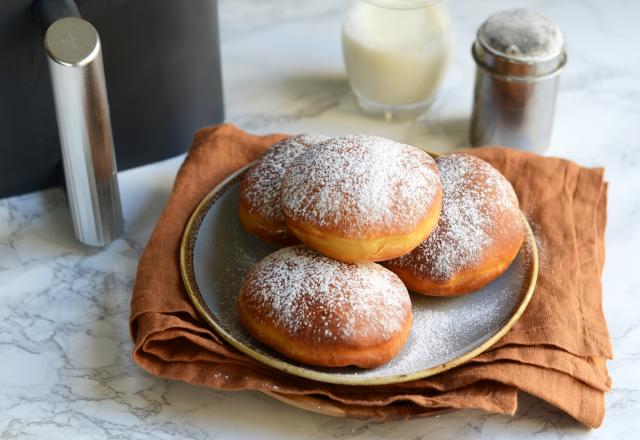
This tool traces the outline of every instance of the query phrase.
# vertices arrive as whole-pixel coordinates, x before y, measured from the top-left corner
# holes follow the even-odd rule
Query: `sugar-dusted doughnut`
[[[365,368],[378,366],[388,361],[399,352],[407,340],[412,323],[411,303],[406,287],[394,273],[375,263],[348,264],[337,261],[319,254],[304,246],[300,245],[281,249],[261,260],[249,271],[242,284],[237,303],[240,321],[250,335],[289,358],[306,364],[329,367],[336,367],[352,365]]]
[[[281,204],[286,223],[296,236],[309,247],[327,256],[347,262],[383,261],[403,255],[419,244],[436,226],[440,211],[442,194],[438,170],[433,158],[417,148],[375,136],[361,135],[349,135],[321,142],[305,150],[294,160],[282,179]]]
[[[504,273],[517,255],[524,238],[523,221],[517,197],[511,185],[502,174],[488,163],[472,155],[456,153],[439,157],[436,161],[440,169],[443,192],[442,212],[437,226],[433,233],[414,250],[399,258],[385,262],[385,266],[399,275],[409,289],[428,295],[441,296],[454,296],[472,292],[486,285]]]
[[[238,208],[241,222],[246,230],[262,239],[278,245],[287,245],[299,242],[286,225],[283,217],[279,199],[281,180],[284,173],[293,160],[303,151],[311,145],[328,139],[328,137],[316,134],[302,134],[287,138],[275,144],[250,168],[241,181],[239,203]]]

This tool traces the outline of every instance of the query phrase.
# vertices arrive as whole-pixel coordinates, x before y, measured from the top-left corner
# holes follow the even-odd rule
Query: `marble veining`
[[[566,34],[569,63],[561,79],[553,140],[549,154],[567,157],[589,166],[606,166],[610,187],[606,266],[604,276],[604,305],[612,336],[615,358],[609,365],[614,389],[606,396],[607,416],[601,429],[589,432],[554,407],[525,394],[520,399],[520,408],[515,417],[491,415],[478,411],[460,411],[429,419],[395,423],[376,423],[332,418],[297,410],[256,392],[224,393],[152,377],[133,365],[127,324],[129,301],[138,259],[167,198],[181,157],[121,173],[120,181],[126,225],[125,234],[105,249],[92,249],[75,243],[63,190],[57,189],[0,200],[0,438],[93,439],[211,439],[381,439],[542,438],[634,438],[640,431],[640,278],[635,250],[640,246],[640,173],[640,53],[633,44],[640,40],[640,3],[621,0],[608,2],[532,0],[521,2],[537,7],[558,22]],[[441,152],[466,145],[473,79],[473,64],[468,51],[477,27],[489,13],[512,5],[506,0],[450,0],[456,38],[454,58],[442,90],[430,111],[416,121],[385,123],[362,116],[355,107],[343,71],[339,35],[344,1],[220,0],[220,14],[227,120],[257,133],[314,131],[330,134],[361,132],[382,135]]]

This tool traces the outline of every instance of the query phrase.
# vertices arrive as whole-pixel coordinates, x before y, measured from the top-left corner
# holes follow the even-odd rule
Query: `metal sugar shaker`
[[[498,144],[535,152],[544,152],[549,146],[551,135],[559,74],[565,65],[567,58],[564,46],[564,37],[558,26],[545,16],[531,9],[520,8],[498,12],[490,16],[479,28],[476,39],[472,47],[472,54],[476,64],[476,74],[470,136],[471,144],[475,146]]]

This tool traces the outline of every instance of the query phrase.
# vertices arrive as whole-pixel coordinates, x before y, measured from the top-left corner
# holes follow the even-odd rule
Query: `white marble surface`
[[[145,374],[132,363],[127,321],[137,260],[168,195],[181,157],[120,174],[127,233],[102,251],[85,248],[74,241],[64,197],[60,189],[0,200],[0,438],[128,439],[203,438],[234,439],[310,439],[529,438],[637,438],[640,428],[640,274],[636,249],[640,247],[640,82],[640,24],[640,2],[630,1],[519,1],[544,11],[561,25],[568,39],[569,64],[562,78],[551,154],[571,158],[585,165],[605,165],[610,186],[607,258],[604,280],[604,303],[616,357],[609,365],[614,389],[606,397],[607,416],[600,430],[588,431],[557,410],[533,398],[523,396],[516,417],[495,416],[475,411],[463,411],[431,419],[381,424],[331,418],[299,411],[254,392],[224,393],[159,379]],[[490,12],[512,6],[510,1],[452,0],[456,41],[455,56],[440,97],[428,115],[420,121],[389,124],[365,118],[356,111],[345,80],[339,42],[339,24],[344,1],[223,0],[221,6],[224,76],[228,120],[256,133],[314,131],[329,133],[371,132],[441,150],[465,145],[474,68],[468,51],[475,29]]]

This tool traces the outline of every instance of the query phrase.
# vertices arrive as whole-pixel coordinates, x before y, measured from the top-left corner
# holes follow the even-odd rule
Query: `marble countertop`
[[[332,418],[295,409],[256,392],[225,393],[160,379],[146,374],[132,363],[127,320],[137,261],[168,196],[181,157],[119,174],[126,225],[126,234],[103,250],[84,248],[74,240],[64,193],[58,189],[0,200],[0,438],[128,439],[203,438],[234,439],[309,439],[530,438],[630,438],[640,431],[640,274],[636,249],[640,248],[640,84],[640,24],[640,3],[629,0],[609,1],[520,1],[538,8],[557,21],[566,33],[569,63],[561,79],[552,146],[548,154],[566,157],[588,166],[605,166],[610,188],[606,265],[604,275],[604,304],[616,358],[608,364],[614,387],[606,397],[607,416],[601,428],[590,432],[553,407],[529,396],[520,397],[520,409],[514,417],[490,415],[479,411],[461,411],[429,419],[383,424]],[[490,12],[512,6],[508,0],[450,0],[456,39],[454,60],[439,97],[427,115],[412,122],[388,123],[363,117],[356,109],[345,78],[338,35],[344,1],[222,0],[220,6],[223,65],[227,120],[257,133],[314,131],[332,134],[367,132],[443,151],[466,145],[474,70],[469,49],[476,28]]]

